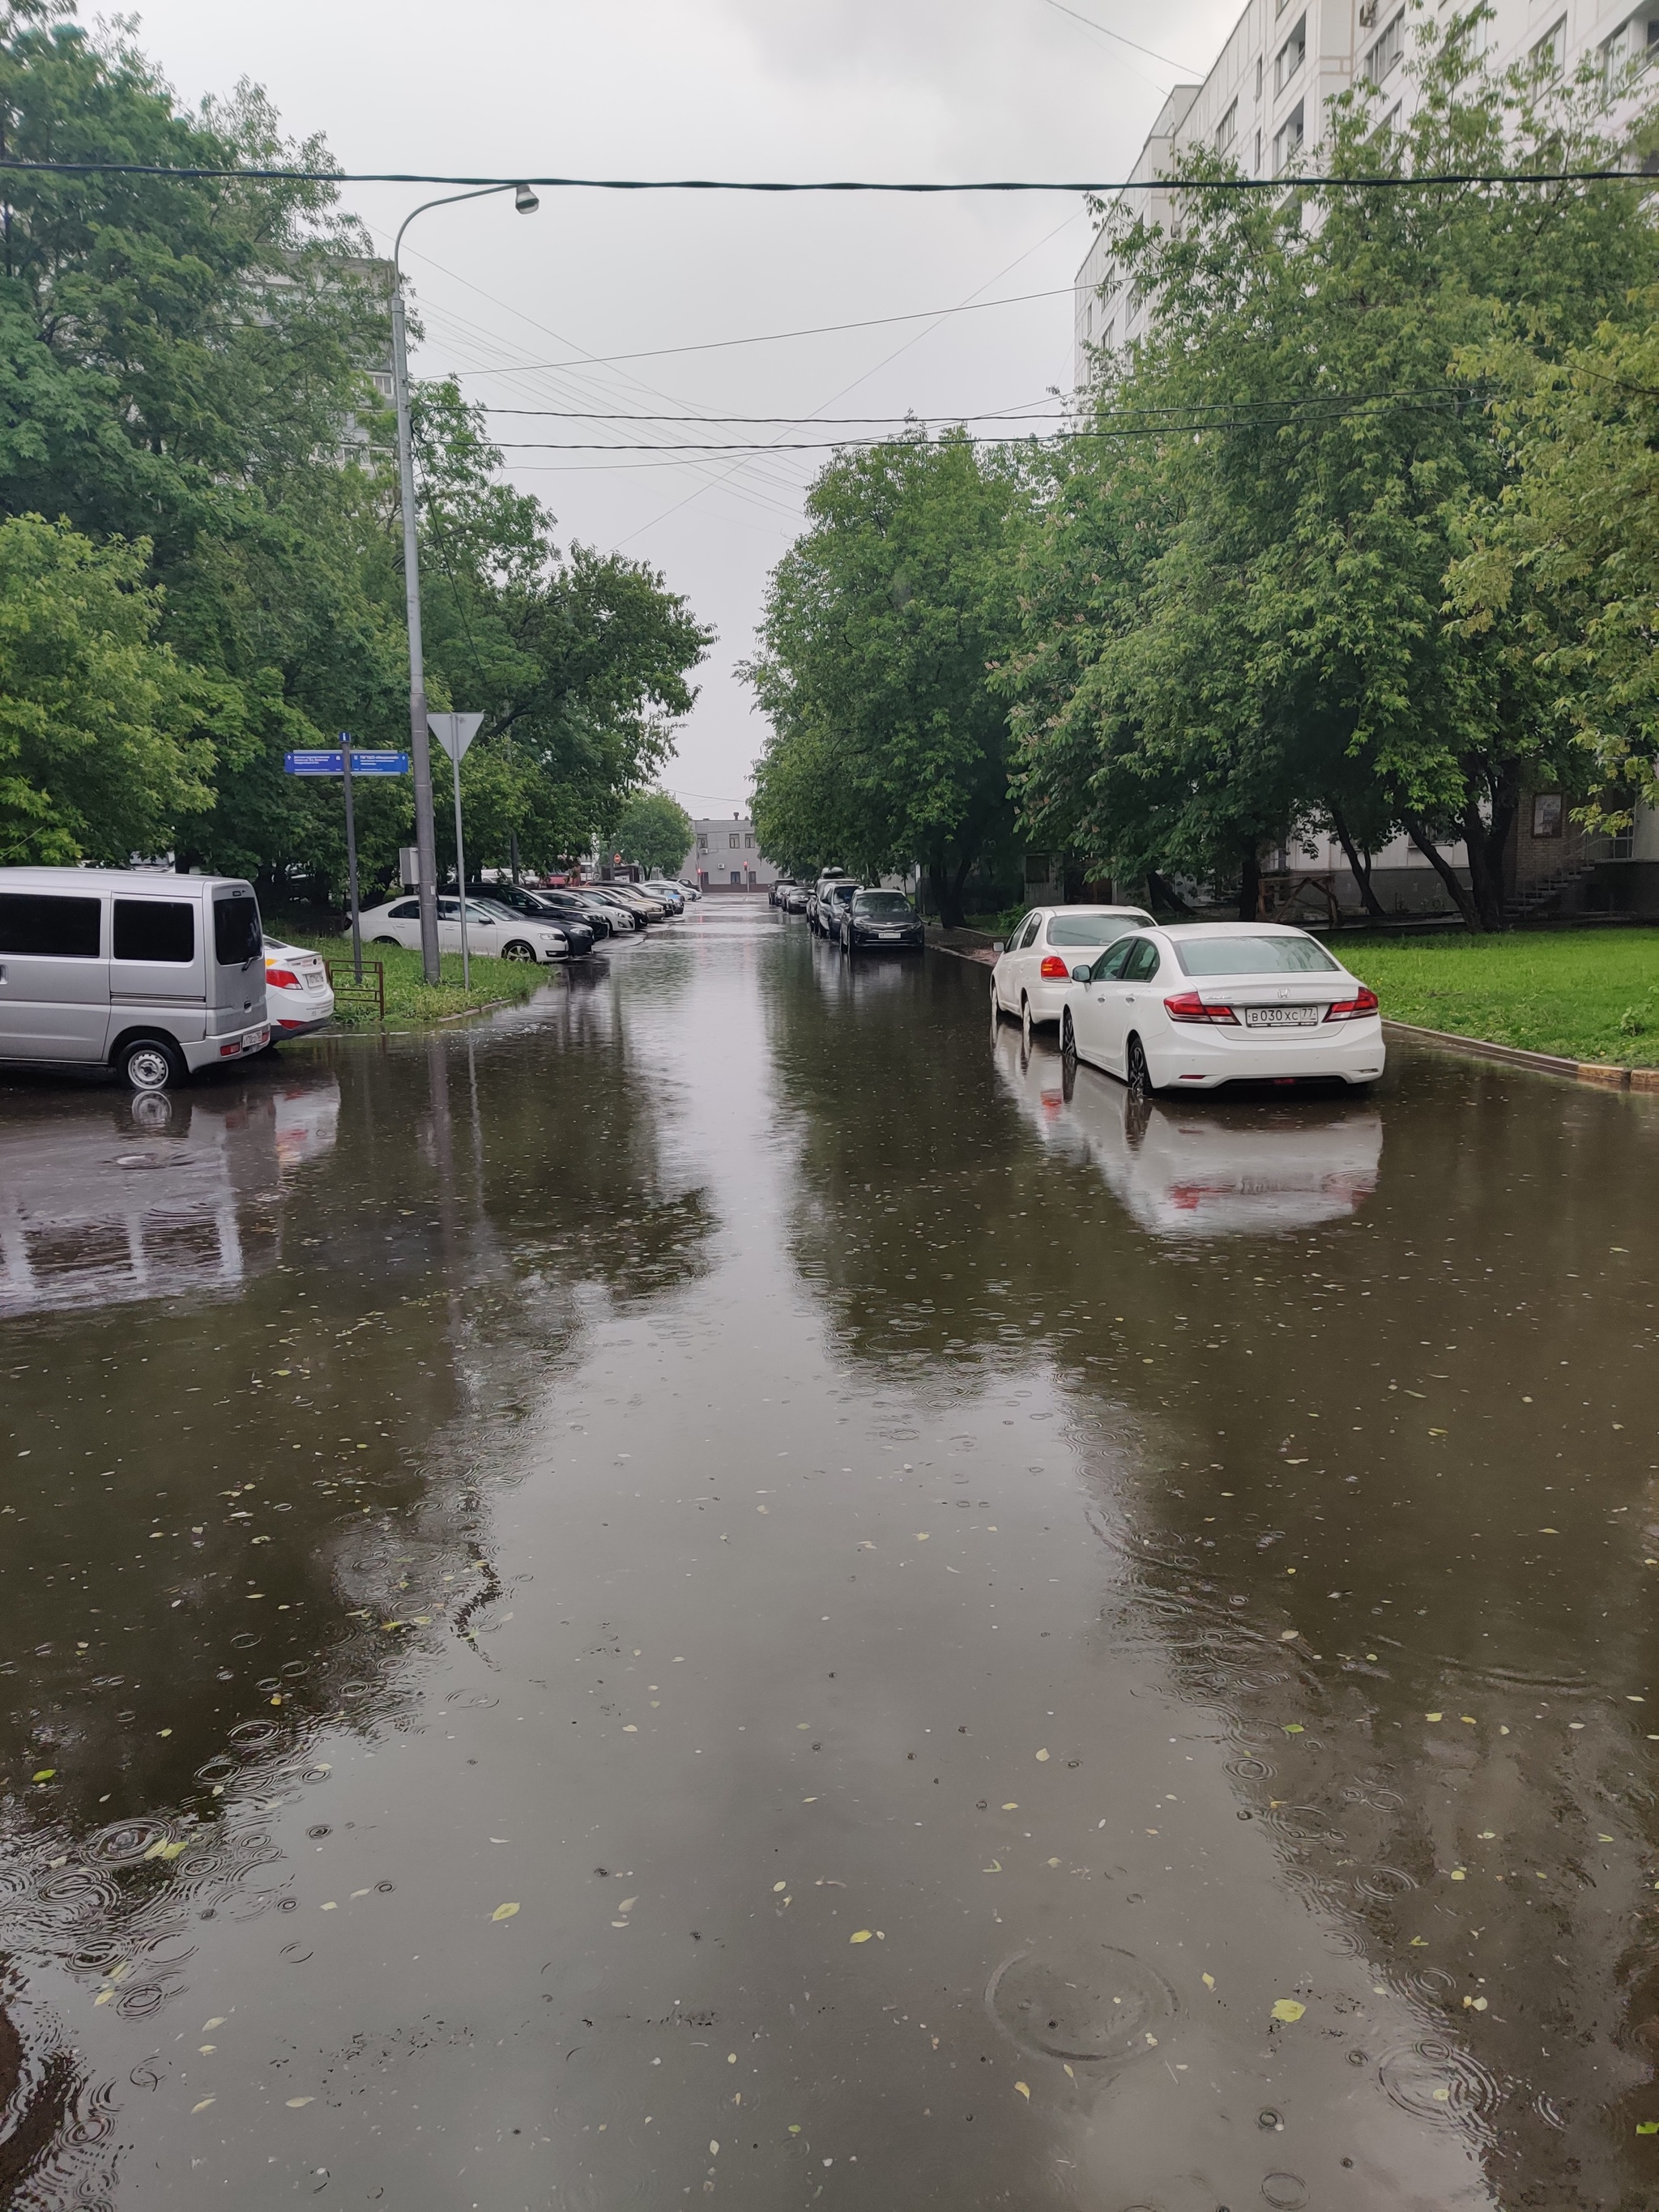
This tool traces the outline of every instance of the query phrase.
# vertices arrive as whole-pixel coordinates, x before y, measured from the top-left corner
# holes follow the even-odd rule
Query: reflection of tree
[[[10,1453],[0,1468],[0,1580],[9,1624],[0,1723],[0,1831],[13,1881],[0,1911],[15,1960],[53,1959],[96,1984],[118,2019],[148,2019],[184,1978],[167,1941],[193,1914],[280,1907],[285,1878],[256,1813],[302,1796],[323,1807],[328,1771],[311,1748],[321,1727],[372,1732],[400,1723],[419,1699],[411,1660],[447,1637],[487,1637],[503,1586],[490,1554],[488,1496],[477,1479],[595,1313],[695,1273],[711,1221],[702,1190],[676,1185],[661,1164],[653,1091],[573,994],[579,1052],[556,1024],[528,1036],[447,1040],[433,1066],[424,1048],[343,1048],[333,1060],[341,1102],[334,1144],[288,1172],[241,1178],[240,1237],[261,1258],[229,1286],[210,1275],[196,1295],[13,1319],[4,1326]],[[270,1146],[260,1085],[247,1085],[250,1140]],[[33,1126],[15,1106],[0,1124],[0,1179],[8,1146]],[[31,2087],[29,2114],[58,2091]]]
[[[1416,2008],[1423,2033],[1406,2050],[1368,2052],[1388,2095],[1431,2124],[1464,2129],[1504,2203],[1629,2209],[1650,2201],[1626,2166],[1659,2029],[1652,1860],[1659,1847],[1645,1738],[1659,1694],[1648,1559],[1659,1553],[1645,1453],[1659,1425],[1650,1316],[1626,1229],[1634,1152],[1644,1133],[1613,1103],[1528,1086],[1477,1065],[1419,1064],[1385,1106],[1389,1135],[1374,1197],[1345,1218],[1291,1234],[1163,1241],[1127,1219],[1095,1171],[1056,1134],[1068,1103],[1059,1059],[1039,1049],[1021,1073],[1030,1095],[1012,1100],[985,1079],[985,1032],[941,966],[904,1004],[800,993],[778,1047],[781,1091],[797,1111],[802,1179],[793,1246],[850,1362],[924,1387],[943,1373],[1043,1363],[1070,1403],[1100,1540],[1117,1554],[1101,1658],[1140,1643],[1231,1737],[1240,1812],[1272,1832],[1285,1878]],[[1295,1107],[1271,1111],[1288,1149],[1303,1127]],[[1194,1115],[1253,1115],[1211,1101]]]

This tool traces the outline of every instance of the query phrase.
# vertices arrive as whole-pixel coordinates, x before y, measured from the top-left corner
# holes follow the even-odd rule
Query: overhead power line
[[[851,179],[779,180],[702,179],[631,179],[533,175],[523,172],[501,176],[267,167],[173,167],[118,161],[40,161],[0,156],[0,173],[67,176],[118,175],[178,180],[382,184],[506,189],[522,183],[541,190],[586,190],[628,192],[696,191],[774,194],[845,193],[940,195],[977,193],[1065,193],[1103,197],[1137,191],[1288,191],[1308,186],[1395,188],[1515,185],[1535,186],[1596,181],[1635,181],[1653,186],[1646,172],[1610,167],[1552,171],[1453,171],[1417,174],[1286,174],[1275,177],[1144,178],[1121,179],[999,179],[933,181]]]
[[[1202,73],[1140,44],[1116,30],[1065,4],[1065,0],[1048,0],[1048,4],[1079,23],[1184,76],[1200,76]]]

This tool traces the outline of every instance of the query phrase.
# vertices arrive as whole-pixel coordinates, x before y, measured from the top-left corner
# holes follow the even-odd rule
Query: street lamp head
[[[536,212],[539,206],[538,197],[527,184],[520,183],[515,187],[515,210],[521,215],[528,215]]]

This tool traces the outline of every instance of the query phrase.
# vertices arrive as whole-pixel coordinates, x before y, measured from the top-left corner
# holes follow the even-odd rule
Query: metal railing
[[[364,960],[360,981],[349,959],[325,961],[328,979],[337,1006],[374,1006],[378,1019],[383,1024],[386,1017],[384,962],[378,960]]]

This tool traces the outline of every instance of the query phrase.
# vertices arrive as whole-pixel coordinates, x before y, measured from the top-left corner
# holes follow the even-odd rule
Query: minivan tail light
[[[273,967],[268,964],[266,968],[266,979],[268,985],[279,988],[300,988],[299,977],[292,969]]]
[[[1378,1012],[1379,1004],[1376,994],[1367,987],[1362,986],[1357,996],[1349,1000],[1334,1002],[1330,1006],[1325,1017],[1326,1021],[1337,1021],[1362,1018]]]
[[[1189,992],[1166,998],[1164,1002],[1166,1012],[1171,1020],[1177,1023],[1217,1024],[1237,1025],[1237,1018],[1231,1006],[1223,1004],[1206,1003],[1197,992]]]
[[[1070,972],[1064,960],[1058,957],[1050,954],[1042,959],[1040,968],[1040,976],[1045,980],[1067,980]]]

